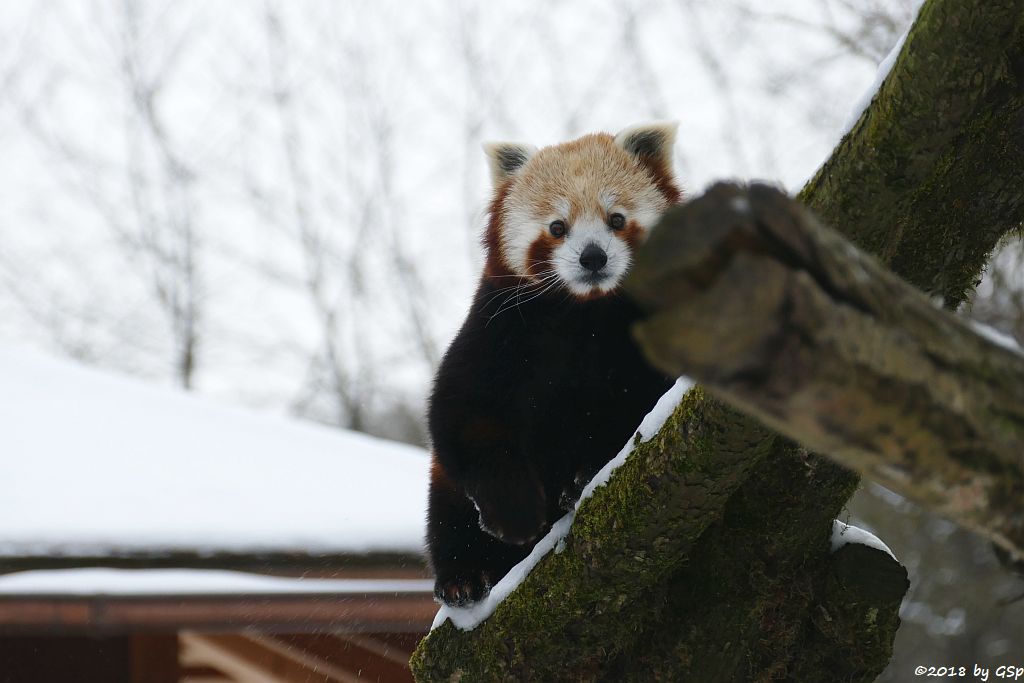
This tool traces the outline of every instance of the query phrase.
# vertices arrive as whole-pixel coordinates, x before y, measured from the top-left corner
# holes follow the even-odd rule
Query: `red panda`
[[[526,144],[498,143],[485,145],[494,187],[485,237],[486,258],[483,273],[466,319],[441,362],[429,401],[428,422],[433,450],[427,521],[427,547],[438,601],[461,606],[481,599],[508,570],[527,555],[538,538],[575,503],[584,485],[624,444],[673,380],[649,366],[631,340],[630,328],[641,312],[619,289],[640,244],[663,211],[681,200],[671,163],[676,124],[656,123],[629,128],[614,136],[602,132],[541,149]]]

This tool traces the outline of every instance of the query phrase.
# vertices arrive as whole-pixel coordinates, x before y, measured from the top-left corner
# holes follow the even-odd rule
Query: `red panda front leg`
[[[431,475],[427,527],[427,538],[430,564],[435,577],[435,597],[446,604],[460,606],[476,602],[485,596],[493,585],[505,575],[509,569],[525,557],[531,547],[504,543],[481,529],[479,512],[460,486],[451,479],[435,456]]]
[[[514,398],[521,375],[509,371],[493,351],[500,341],[481,337],[482,331],[467,324],[453,343],[439,369],[429,405],[428,422],[435,453],[429,501],[427,539],[431,565],[437,578],[436,593],[441,600],[452,605],[477,600],[531,549],[529,543],[541,535],[548,526],[548,495],[536,464],[521,447],[523,439],[520,412]]]
[[[481,399],[464,399],[460,401],[432,402],[430,420],[435,449],[435,462],[452,484],[477,510],[479,528],[507,544],[522,545],[532,542],[542,534],[548,523],[548,502],[545,486],[535,464],[516,447],[518,433],[516,424],[499,417],[508,412],[507,407],[487,407]],[[440,375],[437,386],[442,386]]]
[[[477,601],[531,549],[531,542],[542,534],[548,523],[547,497],[540,477],[533,464],[514,449],[512,438],[517,432],[514,426],[491,417],[495,412],[481,411],[480,401],[432,402],[431,427],[435,445],[429,500],[427,537],[430,562],[436,578],[435,595],[446,604],[459,605]]]

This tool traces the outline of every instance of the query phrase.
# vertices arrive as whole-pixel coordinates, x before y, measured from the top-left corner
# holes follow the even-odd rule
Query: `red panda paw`
[[[479,601],[489,593],[490,587],[481,572],[474,574],[465,574],[436,579],[434,591],[435,599],[444,604],[456,607],[463,607]]]
[[[564,512],[569,512],[575,509],[576,503],[580,498],[583,491],[591,480],[596,472],[591,469],[582,469],[576,473],[572,481],[567,484],[563,489],[559,498],[559,507]]]
[[[521,546],[534,542],[547,530],[547,507],[545,491],[539,479],[530,469],[516,475],[510,475],[491,487],[478,487],[471,498],[479,514],[479,525],[482,530],[506,544]]]

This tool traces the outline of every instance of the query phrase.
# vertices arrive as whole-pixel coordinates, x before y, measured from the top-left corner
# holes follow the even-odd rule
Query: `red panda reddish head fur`
[[[631,265],[633,255],[663,211],[680,200],[681,194],[672,174],[672,154],[677,124],[661,122],[631,127],[614,136],[604,133],[590,134],[575,140],[541,149],[525,144],[495,143],[486,145],[494,188],[485,240],[487,254],[484,277],[501,278],[514,277],[559,288],[585,301],[615,291]]]

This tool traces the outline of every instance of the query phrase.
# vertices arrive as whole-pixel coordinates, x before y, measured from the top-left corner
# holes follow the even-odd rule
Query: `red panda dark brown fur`
[[[633,436],[636,426],[674,380],[649,366],[631,340],[630,327],[640,316],[640,310],[619,291],[592,297],[577,297],[557,288],[513,309],[495,315],[511,302],[500,291],[518,278],[500,254],[505,202],[514,180],[496,187],[484,240],[487,255],[484,271],[466,319],[440,364],[430,399],[428,417],[433,449],[427,530],[428,557],[436,578],[435,595],[446,604],[461,605],[479,600],[574,503],[585,483]],[[668,204],[678,203],[681,195],[665,165],[640,160]],[[634,251],[643,237],[643,228],[631,220],[620,235]],[[530,263],[550,258],[546,239],[538,240],[531,248]]]

